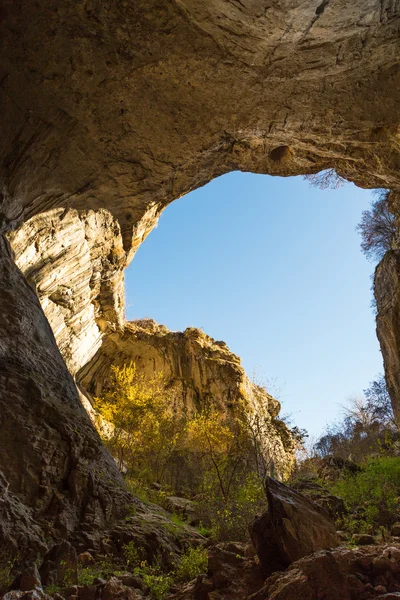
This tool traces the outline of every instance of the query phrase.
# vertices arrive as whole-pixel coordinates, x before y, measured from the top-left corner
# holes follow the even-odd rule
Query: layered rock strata
[[[0,463],[1,467],[0,540],[2,551],[15,552],[22,556],[27,548],[42,548],[45,540],[68,536],[85,523],[100,527],[108,522],[127,501],[127,495],[123,490],[121,478],[110,455],[106,452],[80,401],[73,378],[68,372],[50,327],[36,295],[14,263],[11,251],[6,241],[1,238],[0,263],[2,325],[0,329]]]
[[[178,409],[192,413],[211,406],[215,407],[223,413],[236,410],[245,410],[250,420],[259,417],[263,430],[263,452],[270,469],[278,476],[282,477],[290,473],[294,463],[294,442],[292,434],[285,424],[277,418],[280,410],[280,403],[263,389],[250,381],[245,373],[238,357],[232,353],[224,342],[215,340],[198,329],[188,328],[183,333],[170,331],[151,320],[141,320],[126,324],[123,332],[117,331],[106,336],[101,347],[93,358],[76,376],[80,389],[90,398],[99,397],[109,382],[112,366],[121,366],[134,362],[138,371],[150,379],[158,372],[163,374],[166,388],[174,399]]]

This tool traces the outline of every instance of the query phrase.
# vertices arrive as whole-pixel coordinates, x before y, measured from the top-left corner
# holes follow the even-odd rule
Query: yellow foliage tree
[[[175,414],[173,398],[166,390],[166,385],[162,373],[155,373],[152,379],[147,379],[132,363],[121,367],[112,366],[110,384],[100,398],[96,398],[96,407],[100,416],[100,428],[106,443],[116,458],[120,469],[138,473],[142,471],[151,471],[151,477],[158,481],[167,456],[176,448],[179,437],[179,420]]]

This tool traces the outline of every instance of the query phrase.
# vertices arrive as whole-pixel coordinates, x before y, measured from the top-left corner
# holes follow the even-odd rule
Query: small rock
[[[371,545],[375,544],[375,540],[373,536],[368,534],[354,534],[352,537],[352,541],[357,545]]]
[[[76,585],[72,586],[70,586],[61,590],[61,594],[64,598],[68,598],[69,599],[74,597],[78,595],[78,586]]]
[[[40,577],[39,572],[36,566],[35,564],[28,568],[21,574],[16,583],[13,587],[19,590],[24,591],[32,590],[36,588],[41,588],[42,586]]]
[[[170,512],[174,513],[191,522],[194,520],[195,509],[194,508],[194,502],[188,499],[180,497],[174,496],[168,496],[165,500],[165,508]]]
[[[51,596],[48,595],[40,589],[35,589],[28,591],[14,590],[9,592],[2,596],[2,600],[52,600]]]
[[[77,583],[78,579],[78,562],[76,550],[69,542],[64,541],[54,546],[45,556],[42,565],[40,568],[40,575],[42,583],[45,586],[52,584],[56,584],[61,586],[70,583]]]
[[[394,524],[391,529],[391,535],[396,537],[400,537],[400,523],[398,522]]]
[[[374,587],[375,592],[382,594],[386,594],[387,592],[387,590],[385,586],[381,585],[378,585]]]
[[[194,589],[194,600],[209,600],[209,595],[215,588],[215,587],[212,581],[203,575],[199,575],[196,581]]]
[[[78,590],[78,596],[79,600],[95,600],[97,596],[97,587],[94,585],[83,585],[85,586],[80,586]]]
[[[111,577],[107,582],[102,592],[101,600],[114,600],[117,598],[120,600],[141,600],[142,596],[139,590],[129,587],[125,586],[115,577]]]
[[[91,554],[87,551],[85,551],[79,555],[78,560],[79,564],[83,566],[89,566],[94,564],[95,560]]]
[[[130,574],[125,574],[117,576],[117,578],[123,585],[137,589],[143,590],[144,589],[144,585],[143,581],[140,577]]]

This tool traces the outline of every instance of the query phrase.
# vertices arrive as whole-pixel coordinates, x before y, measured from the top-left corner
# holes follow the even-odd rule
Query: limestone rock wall
[[[123,271],[127,263],[127,255],[123,248],[120,225],[107,210],[88,211],[66,210],[59,208],[35,216],[9,235],[16,263],[36,293],[57,340],[58,345],[69,369],[73,374],[89,361],[101,345],[102,334],[111,330],[122,329],[124,322],[124,278]],[[138,223],[135,232],[137,243],[141,242],[156,220],[150,216],[146,222]]]
[[[201,0],[138,0],[132,3],[125,0],[39,0],[6,0],[0,8],[0,234],[26,226],[26,246],[32,254],[31,284],[37,287],[72,370],[76,371],[99,345],[99,332],[117,326],[122,294],[107,288],[106,279],[110,274],[113,290],[120,289],[120,272],[167,203],[223,173],[237,169],[287,176],[333,168],[360,186],[399,189],[400,146],[399,59],[400,6],[398,0]],[[107,458],[79,402],[78,395],[35,294],[13,262],[5,240],[1,238],[0,289],[1,432],[0,463],[12,491],[39,513],[64,514],[63,501],[71,507],[69,522],[84,520],[83,504],[99,503],[98,484],[87,485],[86,474],[76,485],[68,484],[69,464],[80,465],[78,472],[87,473],[104,463],[114,485],[113,499],[121,488],[115,467]],[[54,222],[69,246],[65,254],[57,232],[50,248],[41,240],[36,248],[30,228],[42,227],[35,218],[43,219],[45,241]],[[390,328],[397,320],[393,311],[382,350],[397,353],[396,332]],[[13,239],[22,269],[30,269],[24,235]],[[88,265],[89,254],[101,275],[100,290]],[[38,487],[41,480],[50,482],[54,500]],[[395,269],[383,280],[396,289]],[[105,254],[99,249],[103,241],[90,239],[91,230],[104,239]],[[73,493],[86,499],[69,503]],[[106,232],[109,228],[117,232],[114,241]],[[397,299],[390,302],[397,312]]]
[[[272,425],[279,411],[279,403],[250,382],[243,370],[238,357],[231,353],[224,342],[217,342],[197,329],[188,329],[183,333],[174,333],[150,320],[126,324],[124,312],[124,271],[128,258],[123,248],[121,232],[117,222],[107,210],[89,211],[65,210],[60,208],[36,215],[8,236],[15,256],[15,261],[38,297],[70,372],[77,377],[81,399],[91,415],[90,397],[99,395],[108,381],[111,364],[121,365],[133,361],[141,372],[150,377],[157,371],[162,371],[180,407],[196,410],[213,401],[221,411],[226,411],[241,398],[246,399],[255,410],[261,410],[261,404],[268,407]],[[294,458],[292,436],[282,423],[276,429],[273,425],[266,441],[266,452],[272,455],[278,472],[282,474],[290,471]],[[143,226],[140,233],[143,238],[148,229]]]
[[[400,425],[400,222],[399,218],[400,212],[400,193],[391,193],[389,197],[389,205],[391,210],[397,217],[398,232],[393,235],[391,243],[391,248],[385,255],[375,270],[374,285],[374,292],[377,310],[376,321],[376,329],[384,362],[385,376],[397,423]]]
[[[53,334],[36,295],[14,263],[10,247],[4,239],[0,239],[0,276],[1,280],[0,303],[2,314],[0,333],[0,544],[2,551],[18,551],[20,559],[28,549],[38,551],[52,540],[72,535],[83,527],[101,527],[117,514],[125,494],[120,477],[110,456],[105,450],[80,401],[75,384],[64,363]]]
[[[109,382],[111,365],[121,366],[133,362],[141,373],[150,378],[157,372],[162,372],[165,378],[167,389],[171,391],[178,408],[193,412],[214,404],[223,413],[238,407],[241,400],[249,405],[251,411],[260,414],[264,409],[270,425],[264,441],[265,446],[264,451],[268,459],[273,461],[276,476],[284,476],[290,472],[294,462],[294,443],[291,433],[284,423],[277,418],[280,410],[280,403],[262,388],[251,382],[246,375],[238,357],[232,353],[224,342],[215,340],[198,329],[188,328],[183,333],[170,331],[149,319],[127,323],[123,332],[110,333],[105,339],[102,346],[93,358],[77,375],[78,385],[89,399],[98,397]]]

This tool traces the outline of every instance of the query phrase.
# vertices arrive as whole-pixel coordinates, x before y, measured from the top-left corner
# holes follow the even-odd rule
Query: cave
[[[121,476],[94,429],[80,399],[75,377],[113,336],[124,329],[123,271],[169,202],[221,175],[235,170],[282,176],[313,174],[330,168],[359,187],[391,189],[392,212],[398,211],[400,88],[399,43],[400,7],[397,0],[358,0],[354,3],[289,0],[205,0],[200,4],[194,0],[118,2],[40,0],[4,1],[0,15],[0,116],[1,122],[0,161],[0,314],[0,438],[0,538],[4,548],[18,548],[21,555],[47,550],[45,540],[74,539],[84,531],[100,530],[117,518],[128,499]],[[400,409],[399,255],[396,243],[377,269],[375,284],[378,335],[384,359],[387,382],[396,415]]]

